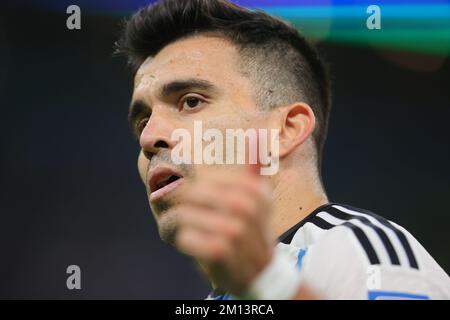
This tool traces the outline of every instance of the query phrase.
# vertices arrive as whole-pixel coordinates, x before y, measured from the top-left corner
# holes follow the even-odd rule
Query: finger
[[[235,215],[241,219],[243,218],[246,220],[252,220],[256,218],[260,212],[264,210],[262,203],[258,198],[254,197],[250,197],[246,194],[242,192],[230,192],[224,195],[224,199],[226,207],[226,209],[231,215]]]
[[[211,209],[211,214],[239,214],[244,217],[252,217],[260,211],[265,211],[271,204],[271,198],[267,196],[264,192],[260,182],[251,184],[247,181],[243,181],[242,183],[236,182],[232,185],[226,188],[222,188],[216,185],[204,183],[191,189],[185,196],[184,203],[193,207]]]
[[[235,238],[240,234],[241,234],[244,227],[242,222],[235,217],[221,214],[217,214],[214,210],[207,209],[188,206],[183,207],[185,208],[180,208],[179,215],[180,229],[185,228],[192,228],[205,233],[222,235],[231,239]]]
[[[203,189],[208,191],[221,193],[226,192],[233,191],[248,193],[257,197],[266,196],[270,189],[267,181],[254,174],[250,174],[247,172],[241,172],[240,174],[232,173],[218,173],[211,177],[206,177],[197,183],[194,187],[187,191],[190,195],[197,193],[203,193]]]
[[[190,228],[186,228],[179,231],[176,238],[176,246],[180,251],[197,259],[203,261],[216,263],[222,261],[231,254],[231,248],[223,238],[217,235],[206,234],[197,230]]]
[[[224,210],[223,195],[223,191],[217,184],[211,183],[202,182],[198,182],[184,194],[182,202],[187,205],[202,208],[218,210]]]

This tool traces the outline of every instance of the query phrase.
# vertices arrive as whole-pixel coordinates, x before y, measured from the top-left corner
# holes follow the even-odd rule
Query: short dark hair
[[[142,63],[149,57],[154,56],[167,45],[180,39],[199,34],[212,34],[220,36],[234,44],[240,55],[239,69],[255,83],[256,95],[259,105],[269,108],[293,103],[300,100],[309,103],[317,119],[316,129],[313,135],[317,150],[318,164],[320,168],[322,150],[327,134],[328,120],[331,107],[331,91],[328,71],[317,51],[294,27],[283,21],[263,12],[246,9],[225,0],[161,0],[141,9],[126,22],[120,38],[116,45],[116,53],[125,55],[134,75]]]

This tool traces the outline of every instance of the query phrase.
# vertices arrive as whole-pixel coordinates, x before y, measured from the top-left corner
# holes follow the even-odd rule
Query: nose
[[[173,131],[173,125],[171,125],[169,121],[160,116],[156,116],[155,111],[151,116],[146,125],[140,137],[140,144],[143,153],[148,160],[149,160],[160,151],[164,149],[168,149],[171,150],[176,145],[175,141],[171,140],[171,135]]]

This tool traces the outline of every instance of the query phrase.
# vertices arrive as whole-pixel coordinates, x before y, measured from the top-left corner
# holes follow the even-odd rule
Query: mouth
[[[170,168],[164,167],[158,167],[151,171],[149,177],[150,197],[150,201],[152,202],[162,198],[177,187],[183,182],[183,176]]]

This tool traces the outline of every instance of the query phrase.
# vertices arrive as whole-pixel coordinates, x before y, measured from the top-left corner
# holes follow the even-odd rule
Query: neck
[[[328,199],[324,191],[321,183],[316,174],[308,174],[308,172],[304,172],[300,174],[294,170],[287,170],[280,174],[274,187],[274,192],[273,207],[271,219],[272,228],[278,237],[307,216],[317,208],[322,205],[328,203]]]
[[[273,207],[271,218],[271,223],[272,229],[278,237],[302,220],[317,208],[322,205],[328,203],[328,199],[324,191],[317,174],[311,173],[311,170],[299,173],[297,169],[286,170],[277,177],[274,187],[273,196]],[[207,271],[202,264],[198,262],[198,264],[211,283],[213,289],[217,288],[216,284],[212,281]]]

